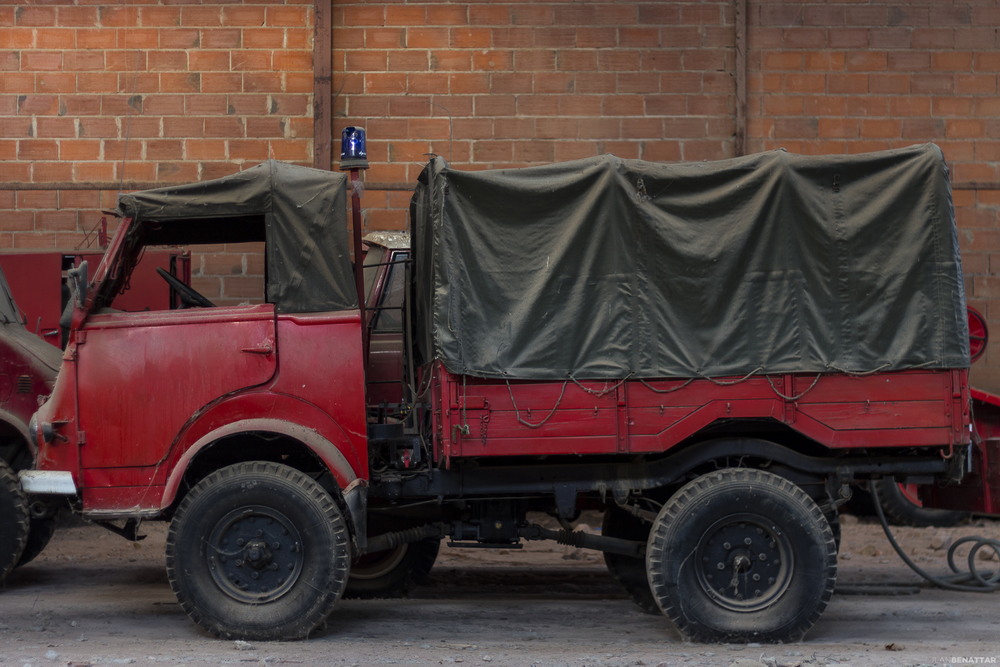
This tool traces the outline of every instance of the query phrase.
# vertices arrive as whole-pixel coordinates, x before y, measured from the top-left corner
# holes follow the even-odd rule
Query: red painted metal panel
[[[58,252],[0,253],[0,264],[7,278],[13,298],[23,312],[27,329],[56,346],[60,346],[60,336],[59,319],[62,307],[62,274],[63,252]]]
[[[359,477],[368,478],[367,425],[365,406],[365,374],[361,343],[362,327],[359,311],[346,311],[337,313],[300,315],[281,315],[278,319],[278,335],[281,348],[280,371],[271,389],[313,406],[340,426],[347,438],[334,441]],[[308,422],[303,422],[304,426],[313,426]]]
[[[82,330],[75,333],[78,370],[78,428],[84,432],[88,445],[81,449],[83,468],[150,466],[164,460],[180,429],[210,403],[231,392],[267,382],[275,372],[276,343],[273,305],[243,307],[92,315]]]
[[[8,251],[0,253],[0,266],[7,278],[14,298],[23,313],[28,330],[58,347],[61,343],[59,321],[64,307],[63,272],[65,268],[75,266],[86,259],[92,277],[102,257],[101,253],[83,253],[72,250],[16,252]],[[183,282],[190,282],[190,258],[187,253],[165,250],[150,250],[143,255],[130,280],[129,290],[115,298],[113,308],[126,311],[165,310],[171,308],[169,287],[154,271],[158,267],[170,271],[171,267]]]
[[[829,448],[933,446],[945,447],[966,442],[968,421],[963,402],[967,399],[965,371],[912,371],[856,376],[843,374],[683,380],[626,381],[617,385],[601,382],[510,382],[453,376],[438,367],[435,403],[440,455],[447,457],[515,455],[552,455],[666,451],[720,419],[769,419],[783,423]]]

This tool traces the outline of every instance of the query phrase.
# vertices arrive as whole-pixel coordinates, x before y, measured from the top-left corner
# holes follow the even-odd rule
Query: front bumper
[[[67,471],[53,471],[23,470],[18,473],[22,490],[29,495],[60,495],[73,496],[78,494],[71,473]]]

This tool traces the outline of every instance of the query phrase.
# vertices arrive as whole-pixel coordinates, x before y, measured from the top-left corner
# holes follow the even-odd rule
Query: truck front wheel
[[[16,475],[6,461],[0,458],[0,581],[2,581],[18,563],[24,550],[29,528],[29,512],[27,499],[21,489]]]
[[[166,556],[168,579],[183,609],[197,624],[220,637],[259,640],[282,640],[306,637],[324,622],[345,588],[350,566],[350,551],[347,525],[330,495],[311,478],[288,466],[267,462],[244,462],[216,471],[197,484],[182,501],[172,521],[167,537]]]
[[[701,476],[681,488],[662,509],[654,523],[647,547],[647,567],[652,594],[663,611],[689,640],[705,642],[783,642],[799,640],[821,615],[833,592],[836,570],[836,544],[830,527],[820,508],[801,488],[780,476],[753,469],[724,469]]]

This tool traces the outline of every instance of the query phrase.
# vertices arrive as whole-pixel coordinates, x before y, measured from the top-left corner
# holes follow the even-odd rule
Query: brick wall
[[[973,379],[978,386],[1000,392],[1000,278],[995,277],[1000,268],[1000,97],[997,90],[1000,71],[1000,5],[996,2],[841,2],[807,3],[752,0],[749,16],[749,149],[763,150],[780,146],[801,153],[839,153],[868,151],[927,142],[938,143],[951,167],[968,301],[984,313],[992,326],[995,342],[974,368]]]
[[[84,236],[100,222],[100,209],[114,206],[119,183],[168,184],[222,176],[270,158],[312,163],[312,3],[308,0],[248,0],[244,2],[93,2],[89,0],[39,1],[0,6],[0,180],[8,188],[0,191],[0,248],[73,248],[86,243]],[[196,284],[224,302],[243,300],[246,280],[260,282],[260,276],[245,273],[258,263],[247,262],[242,248],[211,258],[195,257]],[[30,183],[35,186],[96,183],[106,184],[103,190],[10,190],[11,183]]]
[[[545,163],[609,153],[623,157],[665,161],[710,159],[732,154],[734,129],[734,6],[731,1],[679,2],[513,2],[408,4],[336,0],[333,19],[335,114],[345,124],[364,124],[369,134],[370,182],[413,182],[430,152],[441,155],[457,166],[491,167]],[[384,193],[367,201],[370,228],[397,228],[406,223],[399,211],[409,197]]]
[[[617,2],[391,2],[333,0],[333,133],[352,123],[368,129],[370,160],[365,222],[369,229],[402,229],[409,195],[405,190],[431,151],[467,168],[535,164],[605,153],[655,160],[697,160],[729,157],[736,151],[737,0]],[[180,181],[220,175],[269,157],[312,163],[312,1],[163,0],[123,3],[35,1],[0,10],[0,104],[0,175],[5,182]],[[750,152],[780,146],[803,153],[866,151],[935,140],[951,163],[970,302],[984,311],[1000,337],[1000,229],[996,226],[1000,199],[999,4],[996,0],[827,2],[746,0],[746,147]],[[76,245],[114,199],[115,187],[99,191],[0,191],[0,247]],[[260,261],[252,248],[224,248],[195,260],[196,286],[222,301],[243,299]],[[1000,392],[1000,353],[976,365],[977,384]]]

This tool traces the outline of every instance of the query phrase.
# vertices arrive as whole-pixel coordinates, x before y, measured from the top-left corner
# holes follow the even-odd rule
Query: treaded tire
[[[45,517],[30,517],[29,522],[29,527],[23,552],[15,567],[26,565],[40,554],[48,544],[54,534],[56,526],[56,516],[47,516]]]
[[[29,512],[27,499],[20,487],[16,474],[4,460],[0,459],[0,582],[4,579],[19,562],[26,544],[29,527]]]
[[[323,623],[342,594],[348,577],[350,564],[349,536],[345,521],[330,495],[310,477],[285,465],[260,461],[235,464],[214,472],[197,484],[182,501],[169,528],[166,546],[167,576],[180,604],[191,619],[215,636],[254,640],[286,640],[306,637]]]
[[[659,614],[660,610],[650,588],[645,560],[608,552],[604,552],[604,560],[609,571],[630,597],[643,612],[651,614]],[[632,540],[647,540],[650,530],[648,524],[613,505],[606,510],[602,527],[602,535],[606,536]]]
[[[921,507],[908,497],[899,483],[892,479],[880,479],[875,482],[875,494],[889,523],[893,525],[921,527],[947,527],[954,526],[969,518],[969,513],[962,511]]]
[[[372,599],[401,598],[407,596],[414,586],[425,581],[438,556],[441,540],[437,538],[427,538],[416,542],[400,545],[394,549],[364,556],[353,564],[344,597],[352,599]]]
[[[836,575],[836,545],[830,526],[815,502],[797,485],[772,473],[751,469],[724,469],[701,476],[681,488],[662,509],[654,523],[647,546],[647,564],[651,589],[658,605],[687,639],[702,642],[787,642],[800,640],[822,614],[833,592]]]

